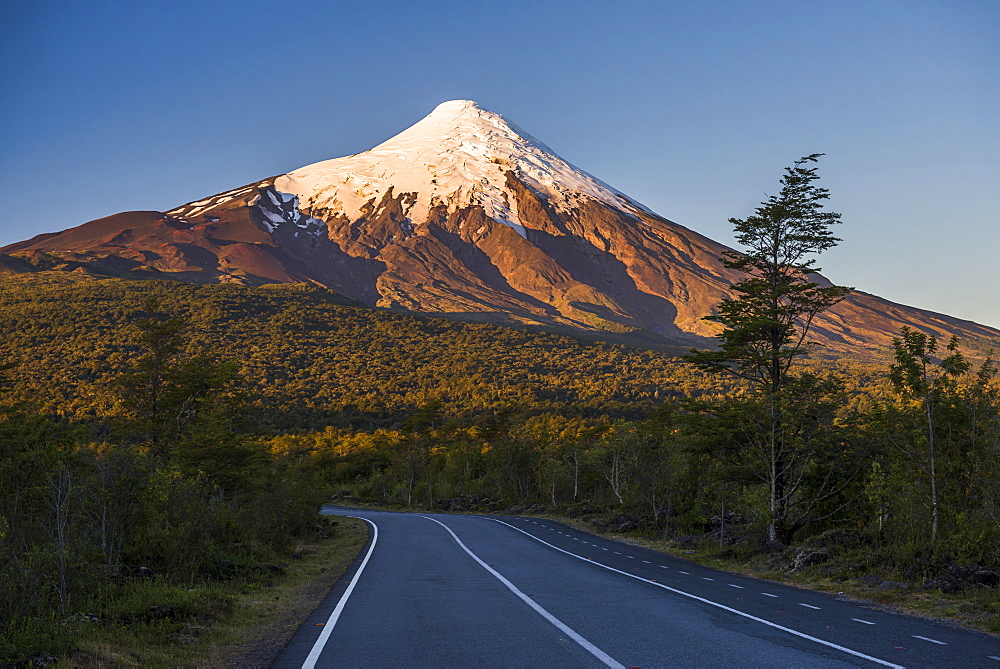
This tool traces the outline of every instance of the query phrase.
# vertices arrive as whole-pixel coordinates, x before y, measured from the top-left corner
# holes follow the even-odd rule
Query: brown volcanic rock
[[[422,121],[370,151],[317,164],[193,202],[167,212],[126,212],[1,248],[0,272],[25,272],[44,267],[101,274],[244,283],[309,282],[323,285],[369,305],[495,321],[658,336],[674,344],[709,345],[716,325],[703,320],[741,277],[720,262],[726,247],[662,217],[562,160],[544,145],[496,115],[464,100],[444,103]],[[904,326],[985,346],[1000,344],[1000,330],[908,307],[857,291],[815,321],[813,338],[833,351],[863,353],[885,348]]]
[[[169,238],[171,232],[178,228],[170,223],[171,219],[161,212],[149,211],[134,211],[116,214],[89,222],[61,232],[43,234],[26,241],[4,246],[4,252],[9,253],[21,251],[40,250],[60,252],[75,251],[91,251],[102,246],[128,247],[128,240],[145,239],[162,241]]]
[[[148,211],[127,212],[92,221],[65,231],[47,234],[5,247],[2,252],[29,264],[119,276],[149,276],[199,282],[234,282],[252,285],[280,282],[317,282],[301,261],[287,254],[268,231],[254,222],[249,203],[268,182],[237,189],[253,196],[240,199],[213,196],[208,207],[183,206],[168,213]]]

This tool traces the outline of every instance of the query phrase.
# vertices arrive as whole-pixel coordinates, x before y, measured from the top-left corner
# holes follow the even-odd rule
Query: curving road
[[[714,570],[642,548],[584,533],[552,521],[527,518],[398,513],[329,507],[323,513],[360,517],[370,524],[370,540],[345,576],[284,650],[274,667],[695,667],[742,666],[820,667],[875,666],[1000,668],[1000,638],[911,617],[878,611],[826,595]]]

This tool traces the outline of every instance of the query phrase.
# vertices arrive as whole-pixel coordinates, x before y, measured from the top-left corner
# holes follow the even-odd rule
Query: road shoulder
[[[266,602],[255,596],[245,603],[253,612],[244,625],[234,631],[238,638],[233,643],[218,647],[222,666],[240,668],[270,666],[310,615],[324,600],[355,559],[367,541],[367,526],[360,518],[338,518],[342,530],[334,540],[318,546],[300,561],[269,594]]]

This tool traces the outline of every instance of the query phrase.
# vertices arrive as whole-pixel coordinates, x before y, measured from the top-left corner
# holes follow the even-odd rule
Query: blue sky
[[[842,244],[819,259],[828,278],[893,300],[1000,327],[1000,2],[993,0],[658,2],[605,1],[269,2],[187,2],[7,0],[0,29],[0,187],[0,245],[125,210],[161,210],[318,161],[365,150],[412,124],[446,99],[471,99],[508,117],[573,163],[674,221],[731,244],[730,217],[745,217],[777,184],[783,167],[805,153],[824,152],[819,175],[831,193],[830,208],[843,213]]]

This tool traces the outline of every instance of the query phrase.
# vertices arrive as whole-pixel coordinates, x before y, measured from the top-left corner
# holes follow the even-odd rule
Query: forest
[[[546,512],[645,537],[718,544],[733,556],[769,555],[812,543],[849,556],[838,576],[857,579],[874,572],[909,582],[989,589],[1000,566],[1000,394],[994,362],[962,353],[958,345],[905,330],[883,359],[829,359],[805,355],[794,359],[794,374],[773,394],[761,394],[749,380],[708,370],[713,361],[553,333],[424,317],[362,307],[326,290],[304,285],[250,287],[113,279],[45,272],[0,279],[2,388],[0,405],[0,664],[24,661],[28,649],[68,653],[80,625],[149,625],[166,612],[140,595],[147,584],[268,579],[298,542],[330,532],[315,513],[326,499],[449,511]],[[765,437],[780,419],[781,447]],[[1000,602],[993,598],[994,627],[1000,632]],[[168,615],[184,617],[184,604],[175,603]]]

